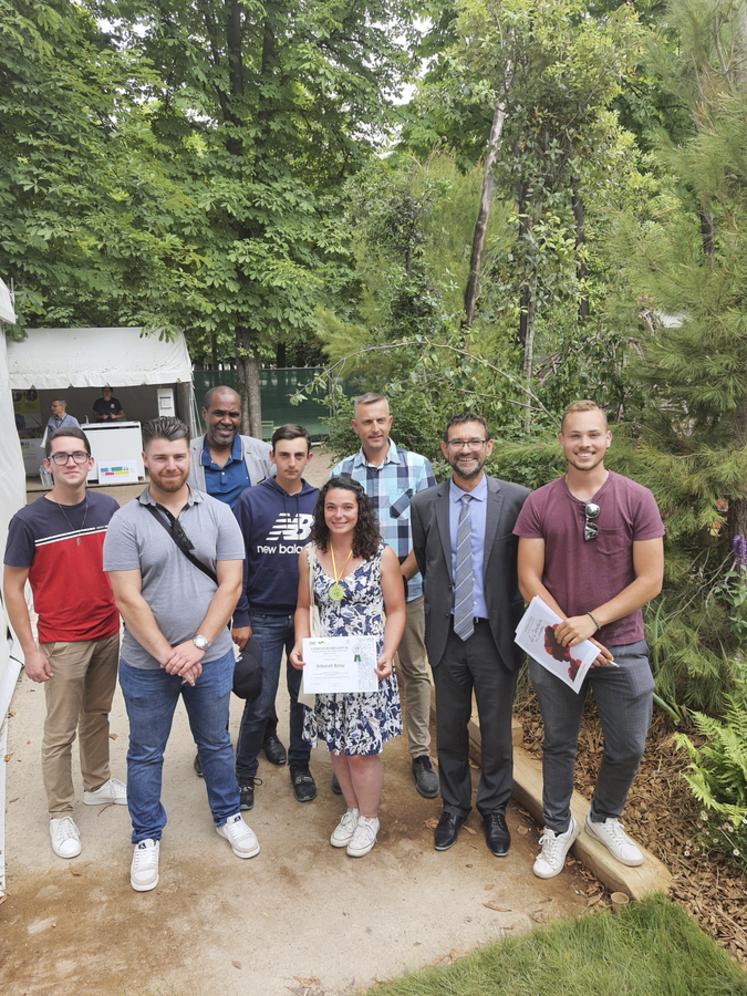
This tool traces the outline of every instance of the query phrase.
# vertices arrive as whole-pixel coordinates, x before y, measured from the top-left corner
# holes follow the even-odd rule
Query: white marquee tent
[[[11,291],[4,282],[0,279],[0,322],[5,322],[9,324],[14,324],[16,319]]]
[[[9,342],[8,355],[10,386],[15,391],[54,392],[40,397],[41,409],[46,413],[49,401],[61,396],[68,401],[68,411],[80,417],[88,413],[102,386],[109,385],[114,390],[129,389],[128,402],[122,401],[128,416],[143,421],[156,415],[154,390],[157,385],[175,387],[177,412],[195,434],[197,427],[192,384],[192,366],[183,333],[178,332],[173,339],[161,339],[155,334],[144,334],[141,328],[88,328],[66,329],[41,328],[28,330],[25,340]]]
[[[15,389],[58,390],[68,388],[99,388],[106,383],[116,387],[184,383],[192,383],[192,368],[184,336],[179,332],[173,340],[163,340],[154,335],[144,335],[140,328],[99,328],[59,329],[28,329],[26,340],[9,343],[9,366],[11,387]]]

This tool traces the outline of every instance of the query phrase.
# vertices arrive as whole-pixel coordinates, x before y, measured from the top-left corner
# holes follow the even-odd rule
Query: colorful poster
[[[138,462],[135,460],[121,460],[114,462],[101,462],[98,466],[98,483],[103,484],[114,485],[132,483],[138,483]]]

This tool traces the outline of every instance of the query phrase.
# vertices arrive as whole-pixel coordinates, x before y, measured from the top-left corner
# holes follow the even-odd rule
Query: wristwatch
[[[210,645],[210,641],[202,634],[198,634],[194,636],[192,642],[196,648],[202,651],[206,651]]]

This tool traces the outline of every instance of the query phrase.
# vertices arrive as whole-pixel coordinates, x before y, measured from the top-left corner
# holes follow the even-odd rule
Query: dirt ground
[[[328,837],[341,812],[341,801],[330,792],[328,755],[317,748],[311,759],[320,790],[316,801],[301,806],[292,797],[287,770],[261,762],[256,806],[246,817],[260,839],[262,854],[248,862],[237,859],[212,827],[203,784],[191,770],[194,751],[183,708],[178,709],[165,763],[163,801],[170,818],[161,847],[161,881],[156,891],[137,895],[129,886],[129,819],[125,807],[75,807],[84,850],[73,862],[54,857],[49,844],[39,758],[39,741],[44,712],[43,691],[24,679],[14,698],[8,778],[7,833],[8,897],[0,909],[0,961],[4,991],[21,993],[224,994],[338,994],[455,956],[507,934],[513,936],[546,919],[576,913],[586,906],[581,876],[571,870],[547,883],[530,874],[538,831],[513,808],[508,815],[514,843],[507,859],[496,860],[486,849],[479,820],[474,812],[451,851],[436,853],[429,823],[439,812],[438,800],[422,800],[414,791],[403,740],[388,745],[380,837],[373,853],[358,861],[329,846]],[[111,722],[113,774],[124,779],[127,727],[123,703],[117,691]],[[234,698],[230,726],[235,740],[242,703]],[[83,791],[76,771],[78,798]],[[281,733],[288,730],[281,712]]]
[[[192,771],[194,748],[182,707],[177,712],[165,762],[163,800],[170,819],[161,846],[160,883],[155,891],[138,895],[128,885],[131,850],[127,809],[75,806],[84,848],[80,857],[68,862],[53,856],[49,842],[39,754],[44,705],[42,689],[23,679],[13,700],[8,761],[7,834],[7,899],[0,907],[0,980],[6,992],[70,994],[288,994],[315,996],[348,993],[419,967],[447,961],[482,944],[528,930],[537,923],[584,910],[588,883],[574,867],[547,883],[530,873],[539,830],[515,808],[507,814],[514,841],[508,858],[497,860],[485,848],[479,817],[474,812],[451,851],[437,854],[432,845],[432,827],[440,810],[439,800],[422,800],[414,790],[404,739],[389,744],[385,752],[386,773],[379,840],[372,853],[358,861],[329,846],[328,838],[343,808],[329,789],[330,767],[326,750],[316,749],[311,758],[320,793],[314,802],[300,806],[292,796],[287,769],[261,762],[255,809],[246,817],[260,839],[262,854],[248,862],[237,859],[213,829],[203,783]],[[128,726],[120,691],[116,691],[111,724],[113,774],[124,780]],[[307,476],[317,484],[326,477],[326,462],[320,453]],[[281,689],[278,700],[282,734],[287,744],[287,701]],[[242,703],[232,699],[231,731],[235,743]],[[112,489],[118,498],[131,498],[136,489]],[[78,799],[83,795],[75,757],[74,766]]]

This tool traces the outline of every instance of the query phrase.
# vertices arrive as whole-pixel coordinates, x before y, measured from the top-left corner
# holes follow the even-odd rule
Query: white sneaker
[[[49,827],[52,849],[57,856],[68,859],[78,856],[81,852],[80,832],[72,817],[50,818]]]
[[[226,821],[222,826],[216,827],[217,833],[228,841],[234,854],[240,858],[247,859],[259,854],[260,848],[256,835],[246,823],[239,812]]]
[[[368,818],[360,815],[346,850],[347,854],[352,857],[363,857],[371,851],[375,844],[380,825],[378,818]]]
[[[549,828],[545,827],[539,841],[541,849],[533,865],[533,872],[538,878],[547,879],[557,876],[563,869],[568,851],[580,833],[580,828],[571,815],[569,827],[564,833],[557,834]]]
[[[109,804],[126,805],[127,803],[126,788],[125,784],[115,778],[111,778],[97,789],[93,791],[84,791],[83,796],[84,804],[92,806]]]
[[[159,858],[160,842],[149,838],[135,844],[131,866],[131,885],[134,890],[140,892],[150,891],[157,886],[159,879]]]
[[[619,861],[628,866],[634,867],[643,864],[645,859],[639,848],[625,832],[619,820],[615,818],[608,818],[601,822],[592,822],[589,814],[587,814],[585,825],[587,832],[606,846],[610,853]]]
[[[359,818],[359,812],[357,808],[347,809],[342,816],[337,825],[330,838],[331,845],[338,848],[347,847],[353,837]]]

